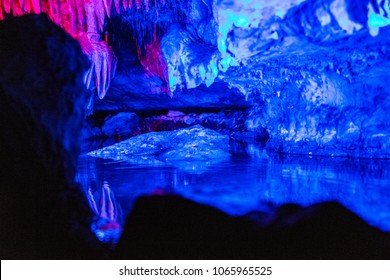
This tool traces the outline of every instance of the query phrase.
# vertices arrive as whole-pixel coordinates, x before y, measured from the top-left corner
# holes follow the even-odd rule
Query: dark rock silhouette
[[[118,114],[113,116],[110,116],[106,118],[102,127],[102,131],[106,136],[111,137],[121,137],[131,135],[137,127],[139,122],[139,119],[136,114],[132,113],[130,113],[122,112]]]
[[[86,258],[94,256],[81,232],[87,230],[90,214],[82,196],[78,189],[69,187],[73,180],[79,145],[79,134],[83,118],[84,107],[88,97],[82,80],[83,74],[89,63],[82,53],[78,43],[44,15],[29,15],[0,22],[0,171],[0,197],[2,229],[0,231],[0,257],[13,259],[26,258]]]
[[[208,206],[198,204],[177,196],[151,196],[139,198],[134,209],[127,220],[122,238],[117,247],[113,257],[119,259],[275,259],[366,259],[389,258],[390,236],[368,225],[353,213],[337,203],[321,203],[304,208],[294,205],[286,205],[279,208],[272,215],[272,221],[266,226],[261,226],[267,215],[256,215],[261,218],[257,221],[254,214],[243,217],[232,217]]]

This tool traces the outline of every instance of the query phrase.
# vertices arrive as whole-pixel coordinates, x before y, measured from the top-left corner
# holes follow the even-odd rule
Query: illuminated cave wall
[[[152,77],[160,80],[159,86],[149,91],[145,87],[137,91],[147,95],[151,92],[169,94],[174,102],[180,102],[180,96],[200,87],[206,96],[194,96],[191,102],[195,106],[199,106],[221,93],[210,85],[224,84],[226,91],[239,91],[250,108],[244,130],[255,133],[266,130],[269,135],[268,148],[278,152],[363,157],[390,158],[390,125],[385,114],[390,110],[389,91],[386,81],[389,71],[389,39],[390,9],[388,0],[296,0],[282,1],[248,0],[244,1],[232,0],[152,0],[106,1],[101,0],[37,1],[22,1],[0,0],[0,18],[5,19],[27,13],[47,13],[51,19],[77,39],[93,64],[85,77],[86,85],[101,98],[106,97],[110,103],[129,112],[133,108],[129,97],[145,79]],[[129,42],[133,43],[145,75],[120,81],[123,75],[113,80],[119,62],[110,45],[120,46]],[[116,99],[110,99],[115,91]],[[149,103],[153,104],[152,96]]]
[[[331,0],[300,0],[278,1],[251,0],[245,1],[207,0],[190,0],[186,1],[168,0],[73,0],[69,1],[39,0],[0,0],[0,20],[11,16],[18,16],[30,13],[46,13],[57,24],[79,40],[84,52],[89,56],[92,66],[85,78],[87,87],[91,87],[93,77],[99,97],[103,98],[107,92],[111,78],[115,75],[116,57],[108,46],[107,21],[113,13],[122,14],[123,19],[132,29],[138,46],[139,57],[147,73],[158,76],[169,83],[169,93],[173,92],[177,85],[185,83],[186,88],[193,88],[202,83],[208,85],[212,84],[220,71],[225,72],[229,66],[238,66],[241,59],[261,53],[265,46],[271,45],[288,36],[301,35],[319,41],[324,41],[352,34],[364,28],[368,28],[372,36],[377,36],[380,27],[388,25],[389,2],[384,0],[369,1]],[[196,55],[197,50],[205,48],[204,44],[217,45],[219,52],[212,48],[203,51],[201,57]]]

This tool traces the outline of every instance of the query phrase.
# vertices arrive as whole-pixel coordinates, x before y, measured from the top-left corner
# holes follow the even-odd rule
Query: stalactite
[[[84,9],[77,8],[77,32],[78,34],[81,30],[85,30],[86,29],[85,24],[86,17]],[[76,3],[77,7],[83,7],[82,2],[83,4],[83,0],[76,0]]]
[[[127,10],[129,6],[129,0],[122,0],[122,5],[125,11],[126,10]]]
[[[147,75],[152,76],[157,76],[163,81],[165,85],[161,89],[162,92],[166,92],[168,95],[172,97],[172,93],[169,89],[168,84],[168,73],[166,64],[162,54],[160,42],[160,38],[157,37],[157,25],[153,23],[153,31],[150,37],[150,41],[146,43],[141,47],[137,41],[137,47],[138,55]]]
[[[33,9],[34,13],[39,14],[41,11],[40,1],[38,0],[31,0],[31,2]]]
[[[69,33],[72,34],[77,34],[77,11],[76,4],[74,0],[67,0],[69,13],[69,18],[70,24]]]
[[[146,13],[147,11],[148,13],[150,8],[149,5],[149,0],[144,0],[145,4]]]
[[[22,15],[23,13],[21,4],[17,1],[12,1],[11,6],[11,8],[15,15],[18,16]]]
[[[114,0],[102,0],[104,4],[105,10],[106,13],[108,17],[110,17],[112,2]]]
[[[87,87],[91,89],[95,86],[98,93],[99,98],[103,99],[107,92],[109,85],[111,79],[116,70],[117,60],[111,48],[103,41],[96,41],[90,38],[95,34],[90,34],[84,33],[77,38],[83,51],[88,57],[92,64],[91,68],[89,69],[84,78],[84,81]],[[94,84],[91,82],[94,81]]]
[[[154,75],[160,77],[163,81],[167,82],[167,73],[166,66],[161,51],[159,37],[161,30],[155,24],[159,18],[159,9],[166,9],[162,12],[173,14],[177,12],[176,2],[166,5],[166,0],[46,0],[0,0],[0,20],[4,19],[6,14],[16,16],[30,13],[34,13],[38,14],[42,12],[47,13],[50,19],[78,40],[84,52],[89,58],[92,65],[85,77],[85,82],[88,88],[92,88],[92,83],[94,80],[96,89],[100,98],[103,98],[107,91],[111,79],[115,73],[116,65],[116,58],[111,49],[107,46],[106,36],[101,36],[104,32],[104,27],[105,19],[110,17],[112,7],[114,7],[117,14],[124,10],[133,10],[134,18],[131,23],[132,28],[137,31],[134,37],[137,43],[139,52],[140,60],[148,75]],[[147,17],[152,18],[143,22]]]
[[[60,9],[61,21],[61,25],[63,28],[64,29],[70,33],[71,27],[70,12],[70,8],[67,1],[62,1],[64,2],[60,2]]]
[[[120,0],[114,0],[114,3],[116,11],[119,15],[120,12]]]
[[[158,9],[159,11],[158,6],[158,0],[155,0],[155,6],[156,16],[159,17],[159,14]]]
[[[99,31],[103,31],[104,27],[104,22],[107,14],[105,6],[103,0],[97,0],[99,1],[95,1],[95,7],[96,17],[98,21],[98,29]]]
[[[142,5],[142,0],[135,0],[135,2],[137,9],[141,9]]]
[[[11,0],[3,0],[2,6],[5,12],[5,13],[9,14],[11,11]]]
[[[23,11],[27,13],[31,13],[32,7],[32,5],[31,0],[25,0],[23,6]]]

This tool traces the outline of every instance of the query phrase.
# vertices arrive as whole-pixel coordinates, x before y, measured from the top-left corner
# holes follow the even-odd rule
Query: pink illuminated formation
[[[5,19],[5,14],[16,16],[33,13],[37,14],[42,13],[46,13],[52,21],[61,27],[79,41],[83,51],[88,57],[91,62],[91,67],[85,77],[86,86],[91,89],[95,86],[98,94],[99,98],[103,98],[108,90],[110,82],[114,75],[116,70],[117,58],[102,36],[105,18],[110,17],[111,7],[114,6],[117,12],[120,13],[121,7],[125,10],[135,7],[138,9],[144,9],[148,12],[150,8],[150,1],[157,1],[155,0],[0,0],[0,20]],[[148,75],[158,75],[163,81],[167,81],[167,72],[165,62],[162,56],[159,42],[156,38],[156,42],[152,42],[150,46],[146,46],[146,55],[140,59]],[[159,0],[163,5],[165,0]]]
[[[168,73],[166,64],[161,51],[160,39],[156,35],[156,31],[154,31],[153,39],[151,43],[145,46],[145,51],[146,55],[143,56],[140,48],[137,43],[138,54],[141,64],[142,64],[147,75],[160,77],[160,78],[165,84],[161,89],[161,91],[167,93],[171,98],[173,95],[168,86]]]
[[[95,40],[91,38],[91,34],[85,33],[81,33],[76,37],[78,40],[83,51],[88,57],[91,62],[91,66],[84,77],[84,81],[88,89],[89,88],[93,88],[95,85],[99,98],[103,98],[108,90],[111,78],[114,76],[116,69],[117,59],[110,47],[108,46],[106,41],[101,41]]]
[[[97,217],[105,222],[97,228],[100,230],[120,229],[121,227],[118,220],[119,216],[118,206],[114,195],[107,182],[104,182],[103,186],[100,193],[100,199],[98,203],[97,203],[93,193],[89,187],[87,195],[88,200],[91,208]]]

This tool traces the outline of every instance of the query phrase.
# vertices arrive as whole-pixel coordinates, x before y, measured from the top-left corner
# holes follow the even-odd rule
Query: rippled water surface
[[[184,163],[173,166],[159,165],[137,165],[85,156],[81,157],[77,178],[82,185],[91,207],[97,216],[91,227],[102,242],[116,243],[120,235],[126,215],[130,212],[137,197],[144,195],[159,195],[169,193],[174,193],[198,202],[210,205],[232,215],[242,215],[255,210],[265,211],[271,205],[277,206],[284,203],[295,203],[305,206],[324,201],[338,201],[356,213],[369,223],[386,231],[390,231],[390,162],[383,161],[296,157],[273,158],[248,156],[234,156],[230,160],[214,164],[194,163]]]

